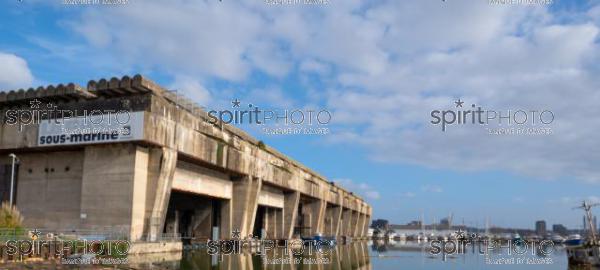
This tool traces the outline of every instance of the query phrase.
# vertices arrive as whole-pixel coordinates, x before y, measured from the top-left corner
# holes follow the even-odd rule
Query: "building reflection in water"
[[[168,257],[163,259],[159,257],[155,256],[146,260],[143,258],[136,258],[131,262],[131,267],[145,269],[158,269],[203,270],[257,270],[261,269],[270,270],[344,270],[371,270],[371,265],[367,242],[363,241],[359,241],[344,245],[339,245],[332,247],[326,248],[325,252],[315,252],[314,249],[311,255],[306,249],[303,255],[296,255],[289,251],[286,253],[283,248],[274,249],[262,256],[249,252],[245,252],[241,254],[232,254],[219,257],[209,255],[206,249],[202,249],[185,251],[181,258]]]

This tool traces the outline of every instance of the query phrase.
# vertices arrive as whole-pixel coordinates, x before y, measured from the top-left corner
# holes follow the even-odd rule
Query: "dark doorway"
[[[262,238],[262,228],[263,230],[265,224],[264,223],[265,212],[266,208],[262,206],[258,206],[257,208],[256,217],[254,223],[253,233],[252,233],[254,237]]]
[[[10,199],[10,186],[12,170],[12,164],[2,164],[0,167],[0,202],[8,202]],[[17,186],[18,180],[18,168],[19,168],[18,164],[15,164],[15,177],[13,197],[13,201],[16,205]]]

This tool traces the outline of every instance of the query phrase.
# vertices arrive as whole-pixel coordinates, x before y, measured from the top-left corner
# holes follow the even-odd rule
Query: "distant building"
[[[535,226],[535,231],[538,236],[544,236],[546,233],[546,222],[543,220],[539,220],[541,221],[536,221]]]
[[[561,224],[554,224],[552,228],[553,233],[555,234],[562,235],[564,236],[569,234],[567,228]]]
[[[412,221],[408,223],[400,225],[396,224],[392,224],[390,225],[390,229],[395,230],[416,230],[427,229],[428,226],[423,225],[421,221]]]
[[[414,226],[418,228],[420,228],[422,226],[422,222],[417,220],[413,221],[412,221],[407,224],[409,226]]]
[[[452,226],[451,225],[449,218],[444,218],[440,220],[440,229],[448,229]]]
[[[378,229],[389,230],[389,221],[384,219],[376,219],[372,221],[371,228]]]

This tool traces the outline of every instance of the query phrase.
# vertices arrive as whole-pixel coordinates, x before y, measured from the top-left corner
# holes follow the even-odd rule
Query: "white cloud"
[[[371,199],[376,200],[380,198],[380,193],[376,191],[365,191],[365,197]]]
[[[170,89],[175,90],[187,97],[191,99],[200,105],[205,107],[211,104],[212,99],[211,94],[202,84],[200,80],[185,76],[176,76],[175,81],[171,84]]]
[[[83,35],[92,45],[122,56],[120,64],[133,65],[165,70],[176,70],[180,73],[195,75],[210,75],[225,79],[238,81],[246,77],[251,70],[252,61],[245,55],[253,50],[263,55],[268,48],[262,48],[259,43],[264,22],[260,15],[237,3],[212,1],[143,1],[143,8],[136,2],[117,8],[97,8],[89,9],[81,16],[80,20],[69,22],[73,29]],[[279,69],[275,61],[266,60],[259,64],[269,71]]]
[[[350,179],[343,178],[341,179],[335,179],[332,181],[348,190],[350,190],[357,193],[362,196],[368,199],[376,200],[380,198],[380,193],[365,183],[357,183]]]
[[[283,103],[287,94],[277,83],[296,68],[300,71],[317,73],[325,84],[318,96],[333,110],[339,134],[335,142],[364,145],[374,160],[456,170],[485,170],[506,171],[546,179],[568,177],[590,182],[600,182],[599,156],[593,149],[600,149],[600,141],[595,139],[600,131],[600,95],[600,47],[597,42],[600,22],[598,6],[592,8],[576,22],[559,24],[557,18],[544,6],[490,5],[485,1],[384,1],[368,4],[358,1],[339,1],[326,8],[303,8],[275,7],[254,1],[180,1],[144,1],[144,9],[133,4],[116,9],[91,8],[70,24],[93,45],[119,56],[119,65],[138,65],[172,74],[185,74],[189,77],[215,78],[243,82],[256,70],[273,77],[274,85],[267,90],[274,94],[273,102]],[[429,124],[431,110],[449,108],[456,97],[489,109],[506,110],[516,108],[552,110],[556,116],[552,136],[488,136],[481,128],[456,128],[443,132]]]
[[[389,24],[389,31],[405,35],[404,42],[382,39],[381,44],[396,44],[396,53],[411,53],[390,63],[390,68],[380,75],[368,75],[346,72],[340,75],[341,85],[330,93],[329,105],[334,109],[337,122],[349,127],[351,133],[335,139],[344,143],[361,143],[371,150],[371,157],[382,162],[395,162],[416,164],[432,168],[446,168],[456,170],[487,170],[506,171],[546,179],[569,177],[589,182],[600,182],[599,157],[592,149],[600,148],[600,142],[593,139],[599,131],[600,119],[587,116],[600,115],[600,95],[596,90],[600,85],[598,60],[600,48],[595,41],[598,37],[598,26],[588,22],[579,24],[559,25],[548,23],[549,14],[539,10],[513,15],[493,10],[468,23],[460,19],[435,27],[426,26],[420,28],[421,20],[415,20],[412,31],[402,30],[407,24]],[[489,136],[480,128],[459,127],[443,132],[429,124],[431,110],[451,108],[453,99],[460,97],[469,104],[475,103],[485,108],[505,111],[517,108],[552,110],[556,116],[552,136]],[[455,33],[459,29],[471,29],[473,24],[488,24],[499,25],[492,36]],[[472,14],[477,8],[466,7],[465,14]],[[390,10],[394,15],[400,11]],[[413,35],[417,41],[411,42]]]
[[[300,70],[306,72],[313,72],[321,75],[325,75],[329,74],[331,70],[329,66],[321,62],[315,60],[309,59],[308,60],[304,60],[302,61],[300,66]]]
[[[33,82],[34,78],[28,66],[26,61],[22,58],[13,54],[6,53],[0,52],[0,90],[14,90],[20,88],[26,88],[31,87]]]

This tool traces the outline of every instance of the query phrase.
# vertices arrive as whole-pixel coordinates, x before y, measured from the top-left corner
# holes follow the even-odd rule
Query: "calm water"
[[[339,245],[323,254],[318,255],[314,254],[309,255],[307,250],[304,255],[285,255],[284,250],[280,249],[271,252],[266,256],[259,256],[248,253],[224,256],[220,259],[216,256],[208,255],[206,249],[192,250],[166,257],[157,256],[153,258],[137,258],[140,263],[136,265],[136,257],[130,260],[134,268],[145,269],[178,269],[182,270],[201,269],[225,269],[229,270],[242,269],[246,270],[261,269],[317,269],[321,270],[336,269],[374,269],[378,270],[415,269],[534,269],[590,269],[588,268],[569,268],[564,248],[556,245],[548,256],[528,253],[523,255],[508,255],[501,251],[496,251],[487,256],[478,254],[477,250],[470,250],[462,254],[445,256],[439,255],[432,255],[424,247],[429,247],[430,243],[404,242],[381,242],[363,241],[345,245]]]

